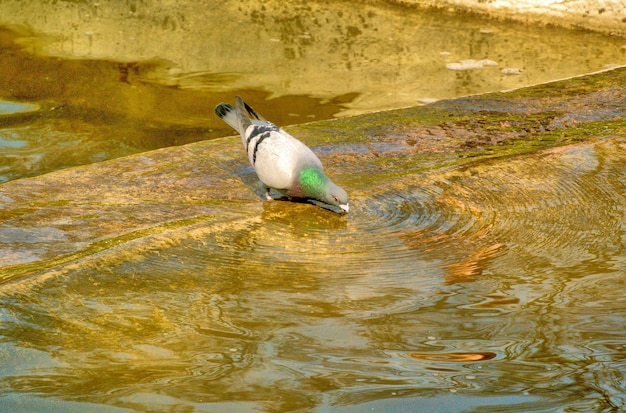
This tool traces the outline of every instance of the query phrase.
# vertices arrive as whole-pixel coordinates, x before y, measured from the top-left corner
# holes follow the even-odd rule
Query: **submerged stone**
[[[156,238],[167,244],[169,234],[191,233],[197,227],[217,233],[270,217],[286,216],[285,222],[304,223],[310,228],[321,226],[339,228],[349,224],[352,218],[366,212],[369,201],[392,191],[401,194],[411,187],[422,186],[442,178],[444,173],[481,160],[503,158],[602,137],[613,137],[622,141],[626,133],[625,68],[510,92],[484,95],[437,102],[431,105],[294,126],[287,129],[318,153],[329,174],[349,192],[356,211],[347,218],[340,218],[313,206],[278,202],[269,207],[262,202],[262,191],[237,137],[195,143],[59,171],[35,178],[16,180],[0,185],[0,283],[43,277],[86,262],[113,251],[117,252]],[[287,236],[280,241],[292,246]],[[293,240],[293,248],[297,248],[299,240]]]

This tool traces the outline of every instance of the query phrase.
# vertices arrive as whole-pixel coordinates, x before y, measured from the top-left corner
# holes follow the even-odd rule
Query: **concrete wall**
[[[597,31],[608,34],[626,35],[626,0],[389,0],[395,3],[442,8],[475,12],[488,15],[495,18],[508,19],[533,23],[540,23],[571,28],[582,28]]]

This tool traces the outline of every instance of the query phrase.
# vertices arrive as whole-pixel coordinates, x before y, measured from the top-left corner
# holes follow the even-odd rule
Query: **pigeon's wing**
[[[249,159],[261,181],[270,188],[281,190],[288,190],[298,176],[301,169],[306,166],[316,166],[322,169],[321,161],[307,146],[283,130],[270,123],[271,127],[266,125],[251,125],[248,136],[253,137],[248,142],[247,150]]]
[[[236,106],[238,114],[242,119],[265,121],[268,121],[253,110],[253,109],[238,96],[236,96]]]
[[[259,115],[247,104],[238,96],[236,98],[236,106],[225,103],[221,103],[216,106],[215,111],[216,115],[223,120],[234,129],[242,135],[251,124],[256,121],[267,122],[263,117]]]

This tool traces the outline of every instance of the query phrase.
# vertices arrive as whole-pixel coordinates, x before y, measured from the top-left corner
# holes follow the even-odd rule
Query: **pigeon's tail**
[[[259,116],[253,109],[238,96],[236,96],[236,105],[238,121],[240,126],[244,131],[251,125],[254,120],[266,121],[263,117]]]
[[[240,133],[242,133],[239,126],[238,118],[235,107],[229,104],[225,103],[221,103],[215,107],[215,111],[216,115],[226,122],[226,123],[232,127]]]
[[[259,116],[255,111],[238,96],[236,98],[236,107],[226,103],[221,103],[215,107],[215,113],[228,124],[243,135],[247,129],[252,123],[255,120],[266,121],[263,117]]]

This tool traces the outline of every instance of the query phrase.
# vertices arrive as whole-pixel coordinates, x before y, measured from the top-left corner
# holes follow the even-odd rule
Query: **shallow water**
[[[238,14],[212,41],[247,22],[256,29],[243,36],[276,48],[258,58],[250,72],[240,71],[241,61],[227,60],[213,66],[214,49],[201,50],[205,13],[187,14],[189,3],[176,2],[181,12],[158,27],[146,25],[141,2],[131,2],[138,16],[118,15],[128,26],[107,25],[104,11],[67,28],[66,37],[49,39],[43,51],[40,37],[22,33],[1,56],[0,99],[38,105],[34,108],[0,104],[0,147],[0,182],[13,181],[0,186],[0,359],[0,411],[281,412],[285,411],[616,412],[626,409],[625,194],[626,146],[622,129],[591,136],[588,142],[521,156],[499,158],[440,171],[418,152],[457,151],[451,136],[464,129],[415,131],[410,151],[391,136],[368,142],[316,147],[326,160],[338,153],[354,157],[347,171],[341,159],[328,164],[350,191],[352,212],[344,217],[309,205],[284,202],[258,203],[252,190],[256,181],[244,158],[230,157],[231,152],[207,154],[207,165],[175,156],[199,147],[177,148],[105,164],[95,172],[119,176],[119,182],[91,194],[94,169],[81,168],[26,180],[62,168],[227,134],[212,114],[213,104],[243,93],[271,120],[285,124],[411,104],[422,98],[439,98],[516,86],[596,70],[624,58],[620,40],[596,35],[430,14],[420,17],[409,9],[357,7],[336,3],[350,25],[318,30],[313,16],[334,19],[338,10],[319,11],[319,4],[295,11],[266,1],[264,10],[240,9],[250,2],[233,3]],[[369,183],[372,164],[361,164],[358,149],[376,154],[395,151],[402,162],[384,164],[388,178]],[[572,119],[555,113],[554,122],[614,119],[614,105],[599,105],[590,94],[589,114],[583,101]],[[446,70],[445,64],[472,58],[496,60],[498,65],[467,71]],[[3,278],[12,264],[27,266],[28,277]],[[368,41],[383,27],[397,27],[379,45]],[[129,34],[137,36],[116,54],[107,48]],[[68,20],[42,19],[41,27],[52,30]],[[178,42],[187,37],[189,52],[159,42]],[[525,69],[521,76],[502,75],[504,66]],[[152,161],[163,165],[150,173],[141,168]],[[69,10],[91,3],[59,2]],[[487,123],[478,132],[500,137]],[[270,18],[278,9],[285,18],[280,25]],[[287,69],[298,76],[298,82],[285,82]],[[186,221],[176,214],[181,209],[193,210]],[[240,186],[214,189],[230,179]],[[401,169],[415,155],[413,170]],[[549,98],[534,103],[545,111]],[[534,106],[518,109],[532,117]],[[57,210],[36,209],[50,202]],[[219,158],[220,168],[208,165]]]
[[[623,293],[626,273],[624,254],[624,174],[626,147],[622,138],[549,150],[540,155],[488,162],[441,173],[402,177],[407,189],[355,196],[355,210],[345,217],[312,206],[282,202],[264,203],[261,215],[218,226],[211,220],[124,244],[66,266],[33,284],[5,289],[0,298],[3,372],[0,382],[4,410],[34,410],[115,411],[112,407],[145,411],[444,411],[618,411],[626,406],[624,379],[626,300]]]

